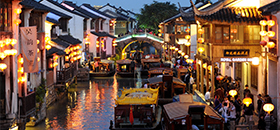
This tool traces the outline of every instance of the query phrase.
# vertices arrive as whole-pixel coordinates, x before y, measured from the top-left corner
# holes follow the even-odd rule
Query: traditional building
[[[133,33],[136,28],[137,24],[135,12],[134,14],[132,11],[126,10],[120,7],[118,8],[108,3],[105,5],[98,9],[107,14],[115,17],[116,19],[116,23],[112,23],[114,24],[114,33],[113,33],[115,37],[116,37],[127,34],[129,31],[129,33]],[[112,32],[109,33],[112,34]]]
[[[245,85],[248,84],[253,95],[262,94],[267,94],[267,89],[265,84],[268,83],[265,77],[265,71],[267,71],[266,61],[267,57],[263,55],[269,53],[266,51],[267,46],[261,46],[260,42],[262,38],[259,33],[262,28],[259,23],[264,18],[258,8],[265,3],[261,0],[220,0],[208,7],[200,10],[193,6],[195,21],[196,20],[198,24],[198,29],[201,33],[198,37],[196,61],[197,61],[197,84],[198,88],[201,92],[205,92],[204,87],[204,80],[208,81],[211,78],[211,86],[214,86],[214,79],[217,83],[216,77],[218,73],[225,76],[231,77],[232,80],[237,79],[241,82],[240,93],[241,96]],[[257,56],[263,64],[255,65],[252,64],[252,59]],[[215,65],[220,68],[218,72],[215,72]],[[254,101],[256,105],[257,98],[255,96]],[[212,95],[214,91],[214,87],[212,87]]]
[[[187,55],[186,59],[191,58],[189,59],[194,59],[194,57],[196,53],[196,47],[197,41],[196,43],[197,35],[197,25],[193,15],[193,11],[191,7],[182,7],[180,11],[185,13],[180,13],[167,19],[160,23],[159,27],[160,29],[161,34],[159,35],[162,35],[166,44],[164,45],[165,47],[168,51],[167,55],[165,57],[170,60],[171,60],[172,57],[176,57],[179,55],[183,56],[181,52],[185,55]],[[195,6],[200,9],[202,9],[210,5],[212,4],[208,2],[205,3],[201,2],[198,2]]]
[[[275,43],[275,47],[269,49],[267,53],[268,63],[268,68],[267,72],[268,76],[267,85],[267,94],[272,97],[272,101],[275,107],[274,114],[277,118],[278,119],[280,119],[280,101],[279,96],[280,90],[279,85],[280,87],[280,61],[279,57],[280,51],[279,41],[280,33],[279,27],[280,23],[280,10],[279,5],[280,7],[280,1],[278,0],[277,0],[273,2],[269,1],[265,1],[268,2],[263,4],[267,4],[259,8],[259,11],[262,11],[262,15],[267,19],[265,20],[271,20],[275,21],[275,25],[270,28],[269,27],[270,31],[274,31],[275,32],[275,36],[265,40],[271,41]],[[277,123],[277,129],[280,129],[280,123]]]

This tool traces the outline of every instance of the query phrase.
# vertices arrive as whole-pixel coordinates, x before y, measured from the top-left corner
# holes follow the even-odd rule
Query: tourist
[[[248,106],[244,105],[243,110],[243,112],[245,116],[246,123],[249,124],[249,122],[253,120],[253,115],[254,107],[252,103],[247,107]]]
[[[190,75],[190,79],[189,82],[190,86],[189,90],[190,88],[190,93],[193,93],[193,89],[194,79],[191,73]]]
[[[251,93],[249,89],[249,87],[246,83],[244,91],[244,95],[242,96],[246,97],[246,95]]]
[[[210,100],[210,89],[211,91],[210,87],[207,92],[205,94],[205,99],[208,103]]]
[[[277,128],[278,127],[274,125],[276,121],[273,116],[272,114],[268,113],[267,112],[265,118],[264,116],[265,125],[265,129],[268,130],[276,130]]]
[[[224,101],[222,104],[222,106],[219,110],[219,111],[224,119],[225,119],[225,123],[227,123],[228,118],[226,117],[228,117],[227,113],[229,105],[230,104]]]
[[[236,109],[236,121],[237,125],[240,119],[241,113],[241,109],[242,103],[240,99],[240,96],[235,96],[235,100],[234,104]]]
[[[260,115],[263,104],[263,100],[261,98],[261,94],[258,94],[257,98],[258,96],[257,105],[257,110],[259,118],[260,118]]]
[[[221,105],[221,103],[219,99],[220,98],[219,95],[215,95],[214,106],[215,108],[213,109],[217,110],[220,109]]]
[[[95,70],[97,72],[99,72],[99,62],[97,60],[94,64]]]
[[[261,130],[265,130],[266,122],[265,124],[264,116],[265,118],[264,114],[260,114],[258,124],[258,129]]]

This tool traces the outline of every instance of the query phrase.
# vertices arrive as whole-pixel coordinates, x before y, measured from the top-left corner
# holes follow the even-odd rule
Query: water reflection
[[[110,120],[113,120],[115,101],[116,96],[122,91],[118,91],[124,88],[136,87],[137,79],[119,78],[115,77],[97,78],[93,79],[86,83],[79,83],[75,87],[71,87],[68,91],[67,95],[58,101],[52,104],[47,110],[47,116],[44,122],[39,124],[34,127],[28,127],[27,130],[50,129],[85,129],[104,130],[109,129],[109,125]]]

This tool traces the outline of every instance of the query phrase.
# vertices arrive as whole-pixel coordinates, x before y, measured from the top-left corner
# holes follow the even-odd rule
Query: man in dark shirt
[[[252,103],[247,107],[245,104],[243,109],[246,121],[247,124],[249,124],[249,121],[253,121],[253,115],[254,107]]]
[[[251,93],[247,84],[246,86],[245,84],[244,95],[243,95],[245,99],[246,95]]]
[[[258,96],[257,105],[257,109],[259,117],[260,117],[261,109],[263,104],[263,100],[261,98],[261,94],[258,94],[257,98]]]

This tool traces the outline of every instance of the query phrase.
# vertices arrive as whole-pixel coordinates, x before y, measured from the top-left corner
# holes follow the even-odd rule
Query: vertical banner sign
[[[39,72],[38,71],[37,52],[37,33],[36,26],[31,26],[33,27],[20,27],[21,37],[21,46],[24,63],[23,62],[24,72],[29,73]]]

